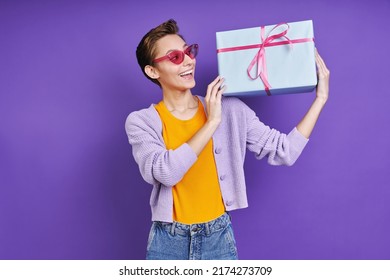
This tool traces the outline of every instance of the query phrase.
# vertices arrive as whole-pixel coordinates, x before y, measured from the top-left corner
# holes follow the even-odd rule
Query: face
[[[194,78],[196,61],[195,58],[191,59],[188,55],[184,55],[184,60],[180,64],[176,64],[167,59],[155,63],[153,70],[155,77],[160,83],[163,90],[174,91],[185,91],[195,87],[195,82]],[[179,35],[167,35],[157,41],[156,48],[156,56],[154,59],[163,57],[175,50],[184,51],[188,46]]]

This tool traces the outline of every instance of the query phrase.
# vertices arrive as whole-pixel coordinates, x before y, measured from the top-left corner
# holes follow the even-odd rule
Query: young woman
[[[147,245],[147,259],[237,259],[237,249],[228,211],[247,207],[246,190],[243,167],[246,149],[254,153],[258,160],[267,157],[270,165],[292,165],[300,155],[328,98],[329,84],[329,72],[320,56],[316,52],[316,60],[318,71],[318,83],[315,100],[302,120],[289,134],[284,134],[263,124],[249,107],[237,98],[223,96],[223,77],[218,77],[208,85],[205,97],[193,95],[191,90],[195,85],[196,56],[198,51],[198,44],[188,45],[179,33],[175,20],[169,20],[146,33],[138,45],[136,53],[139,65],[147,78],[158,85],[162,91],[162,100],[157,104],[153,104],[148,108],[130,113],[126,121],[126,130],[133,154],[144,180],[153,186],[150,201],[153,221]]]

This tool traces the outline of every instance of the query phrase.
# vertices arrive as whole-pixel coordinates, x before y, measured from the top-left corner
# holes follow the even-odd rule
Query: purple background
[[[317,48],[331,71],[331,87],[330,98],[303,154],[293,167],[269,167],[265,160],[257,162],[249,151],[245,166],[250,208],[231,212],[241,259],[390,259],[389,116],[389,46],[390,4],[389,0],[359,1],[175,1],[87,1],[2,1],[0,6],[0,259],[143,259],[150,225],[149,195],[152,187],[144,182],[133,159],[124,129],[124,122],[129,113],[160,101],[161,95],[159,88],[144,78],[136,62],[135,49],[145,31],[170,18],[175,18],[188,42],[200,43],[200,52],[197,61],[197,86],[192,92],[203,96],[207,85],[217,74],[215,32],[219,31],[310,19],[314,21]],[[288,132],[299,122],[314,98],[314,93],[272,97],[249,97],[243,100],[258,113],[262,121],[284,132]]]

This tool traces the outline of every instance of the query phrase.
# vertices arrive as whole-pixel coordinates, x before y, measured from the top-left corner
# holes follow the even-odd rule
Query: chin
[[[181,85],[182,89],[186,90],[194,88],[196,84],[195,80],[192,80],[194,81],[184,83],[184,84]]]
[[[196,83],[195,80],[192,84],[192,85],[189,86],[189,89],[191,89],[195,87]]]

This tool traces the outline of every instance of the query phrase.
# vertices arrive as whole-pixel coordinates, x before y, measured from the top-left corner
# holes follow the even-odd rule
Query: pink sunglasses
[[[193,59],[197,56],[198,50],[198,44],[193,44],[189,46],[184,50],[185,51],[175,50],[173,51],[164,56],[153,60],[154,63],[157,63],[167,59],[169,59],[172,63],[177,64],[177,65],[182,63],[185,57],[185,55],[187,55],[192,59]]]

